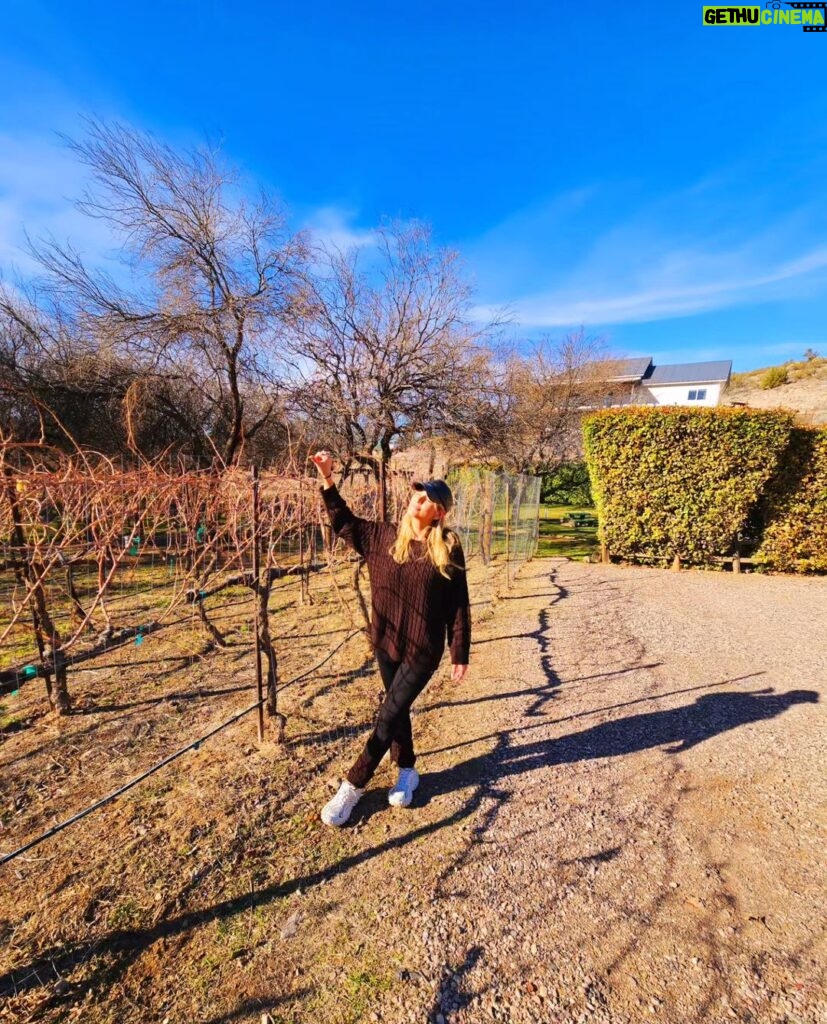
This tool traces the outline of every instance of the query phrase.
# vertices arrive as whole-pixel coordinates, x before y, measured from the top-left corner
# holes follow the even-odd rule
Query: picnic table
[[[590,513],[570,513],[569,519],[575,529],[580,528],[592,528],[598,526],[598,519]]]

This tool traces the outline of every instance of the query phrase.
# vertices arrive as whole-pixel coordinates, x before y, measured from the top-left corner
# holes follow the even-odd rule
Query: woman
[[[470,612],[464,557],[457,535],[444,527],[444,520],[454,501],[449,487],[441,479],[415,484],[409,504],[399,526],[357,518],[344,501],[332,481],[332,457],[322,450],[312,457],[323,481],[322,495],[335,533],[367,561],[372,593],[371,638],[386,693],[372,734],[335,795],[321,810],[322,821],[329,825],[344,826],[386,751],[400,771],[388,798],[392,806],[408,807],[418,783],[409,710],[435,671],[442,656],[447,635],[453,667],[451,679],[459,683],[467,672],[470,641]]]

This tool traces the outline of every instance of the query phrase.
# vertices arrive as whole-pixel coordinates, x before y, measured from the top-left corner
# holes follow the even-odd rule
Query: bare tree
[[[561,463],[581,455],[580,420],[583,407],[591,404],[596,390],[600,388],[598,365],[604,349],[603,339],[591,337],[582,328],[557,340],[546,338],[534,344],[526,355],[512,350],[501,356],[496,373],[483,398],[468,437],[480,455],[486,455],[515,471],[542,474],[551,470]]]
[[[308,283],[306,317],[298,326],[291,345],[303,383],[295,390],[296,403],[317,427],[319,433],[336,439],[347,468],[354,463],[371,466],[379,476],[391,457],[394,446],[404,440],[446,431],[489,357],[481,342],[493,325],[475,326],[470,319],[470,289],[461,276],[456,253],[434,247],[429,231],[425,226],[390,224],[377,231],[377,250],[370,253],[327,251],[321,255],[322,272]]]
[[[211,406],[198,382],[197,369],[184,363],[161,374],[146,368],[126,354],[114,351],[110,339],[84,333],[91,321],[81,325],[67,312],[30,287],[22,288],[0,283],[0,428],[20,442],[37,441],[62,449],[88,448],[113,457],[130,452],[150,459],[171,451],[184,458],[188,464],[207,465],[215,458],[207,434],[211,421]]]
[[[96,432],[111,439],[113,434],[113,418],[118,419],[118,391],[122,389],[124,370],[103,345],[91,345],[64,311],[30,288],[14,287],[0,281],[0,424],[7,435],[19,441],[38,441],[54,444],[73,436],[76,426],[82,426],[85,443],[94,445]]]
[[[304,238],[288,233],[282,211],[264,192],[253,202],[241,193],[235,175],[222,166],[215,151],[202,149],[180,154],[151,136],[120,125],[91,121],[85,139],[66,142],[92,172],[93,185],[78,206],[90,216],[106,221],[122,239],[124,260],[139,286],[127,287],[106,274],[89,268],[77,251],[54,240],[31,247],[44,270],[53,300],[69,312],[81,331],[111,339],[115,350],[134,360],[148,379],[179,377],[185,369],[189,385],[197,386],[210,411],[203,428],[209,446],[227,465],[236,461],[244,444],[277,413],[275,399],[251,415],[245,404],[245,392],[259,390],[264,379],[276,390],[282,333],[297,315],[300,277],[306,254]]]

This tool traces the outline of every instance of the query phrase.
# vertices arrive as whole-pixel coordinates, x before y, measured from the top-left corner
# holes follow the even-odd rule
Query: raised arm
[[[327,451],[321,451],[310,457],[315,465],[322,481],[322,496],[335,534],[340,537],[354,550],[364,558],[368,555],[371,544],[374,524],[355,515],[339,493],[332,478],[333,462],[332,456]]]

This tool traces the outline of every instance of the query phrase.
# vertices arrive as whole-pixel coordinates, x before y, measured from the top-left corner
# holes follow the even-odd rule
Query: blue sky
[[[309,227],[342,243],[365,241],[381,217],[417,218],[431,223],[438,242],[459,249],[475,287],[479,316],[506,305],[513,315],[515,336],[559,335],[582,324],[620,353],[653,355],[659,363],[732,357],[737,371],[799,357],[808,346],[827,353],[827,33],[805,35],[799,27],[705,28],[701,2],[561,3],[420,2],[272,3],[175,0],[114,3],[6,0],[0,52],[0,264],[27,272],[22,229],[69,239],[90,255],[112,246],[101,224],[83,219],[71,205],[85,184],[83,171],[60,145],[55,133],[78,134],[83,114],[122,119],[180,146],[219,140],[229,161],[282,196],[295,227]]]

